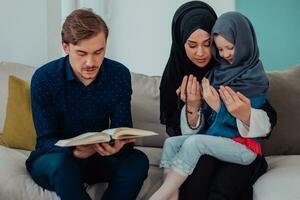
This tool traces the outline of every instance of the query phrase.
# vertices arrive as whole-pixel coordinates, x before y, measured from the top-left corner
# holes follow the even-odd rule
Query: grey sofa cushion
[[[300,200],[300,192],[299,188],[300,182],[300,155],[286,155],[284,156],[271,156],[267,157],[267,161],[269,166],[267,173],[266,173],[258,179],[254,185],[253,200]]]
[[[285,71],[268,73],[270,81],[270,86],[269,99],[271,103],[277,112],[277,125],[274,129],[270,138],[265,142],[264,147],[264,151],[265,155],[272,155],[295,154],[300,154],[300,144],[299,146],[300,138],[300,65]]]
[[[155,132],[159,133],[159,136],[153,136],[139,139],[136,144],[141,146],[156,147],[162,147],[164,141],[167,136],[165,132],[165,127],[159,123],[159,117],[160,107],[159,100],[159,92],[160,76],[149,76],[135,73],[131,73],[132,85],[133,92],[131,104],[132,106],[131,111],[132,109],[133,127],[138,128],[155,131]]]
[[[32,179],[28,173],[25,167],[25,162],[30,152],[6,147],[0,145],[0,159],[1,163],[0,168],[0,200],[41,200],[39,199],[48,200],[58,200],[60,199],[55,192],[46,190],[36,184]],[[155,191],[156,191],[161,184],[162,180],[162,170],[157,167],[160,157],[162,149],[158,148],[153,148],[141,147],[140,150],[144,151],[149,158],[150,162],[149,176],[145,181],[143,187],[140,192],[137,200],[144,200],[149,199],[149,196]],[[88,186],[87,191],[93,200],[100,199],[107,185],[108,184],[102,183],[97,184]]]

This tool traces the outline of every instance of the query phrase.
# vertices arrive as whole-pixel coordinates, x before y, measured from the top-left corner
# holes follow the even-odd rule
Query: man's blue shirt
[[[37,157],[45,153],[63,151],[68,153],[72,153],[71,148],[62,147],[58,147],[54,145],[58,140],[76,136],[85,132],[100,131],[108,128],[121,127],[132,127],[131,107],[130,104],[132,91],[131,86],[131,79],[129,70],[123,65],[115,61],[105,58],[101,66],[97,78],[90,84],[87,87],[76,78],[69,62],[69,57],[67,56],[51,62],[43,66],[36,71],[32,78],[31,85],[31,95],[33,119],[37,135],[36,151],[32,152],[26,163],[30,170],[31,162]]]

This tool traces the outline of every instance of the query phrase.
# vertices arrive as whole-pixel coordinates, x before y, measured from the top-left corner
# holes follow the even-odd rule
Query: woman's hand
[[[83,159],[89,157],[95,153],[96,153],[96,151],[93,146],[94,145],[79,145],[81,146],[76,146],[76,147],[73,151],[73,155],[78,158]]]
[[[202,80],[203,96],[203,97],[206,102],[214,111],[219,112],[221,103],[219,95],[215,88],[211,86],[209,80],[207,78],[203,78]]]
[[[123,146],[127,143],[130,143],[135,142],[135,139],[127,139],[125,140],[115,140],[114,145],[111,145],[107,143],[103,143],[95,144],[93,146],[95,151],[99,153],[102,156],[108,156],[113,155],[119,152]]]
[[[229,113],[236,118],[240,120],[245,124],[248,126],[250,126],[251,106],[251,104],[250,99],[249,99],[239,92],[234,92],[230,87],[226,86],[227,87],[221,86],[219,91],[220,93],[220,95]]]
[[[191,112],[196,112],[200,109],[201,97],[200,85],[195,76],[191,75],[187,76],[184,76],[181,86],[176,90],[176,92],[179,97],[180,94],[180,99],[184,102],[185,102],[188,107],[188,110]]]

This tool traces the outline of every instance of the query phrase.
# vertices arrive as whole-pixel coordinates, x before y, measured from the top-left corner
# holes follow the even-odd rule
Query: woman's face
[[[212,57],[212,55],[210,47],[210,34],[205,31],[201,29],[198,29],[192,33],[185,43],[184,46],[187,57],[197,66],[201,68],[206,66],[208,64]]]

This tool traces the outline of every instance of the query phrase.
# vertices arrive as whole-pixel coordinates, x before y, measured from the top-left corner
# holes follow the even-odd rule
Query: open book
[[[60,140],[54,145],[63,147],[74,146],[90,144],[100,143],[107,142],[112,143],[116,139],[121,139],[119,140],[126,139],[137,138],[142,137],[158,135],[159,134],[151,131],[149,131],[140,129],[121,127],[122,128],[107,129],[100,132],[88,132],[72,138],[61,140]]]

